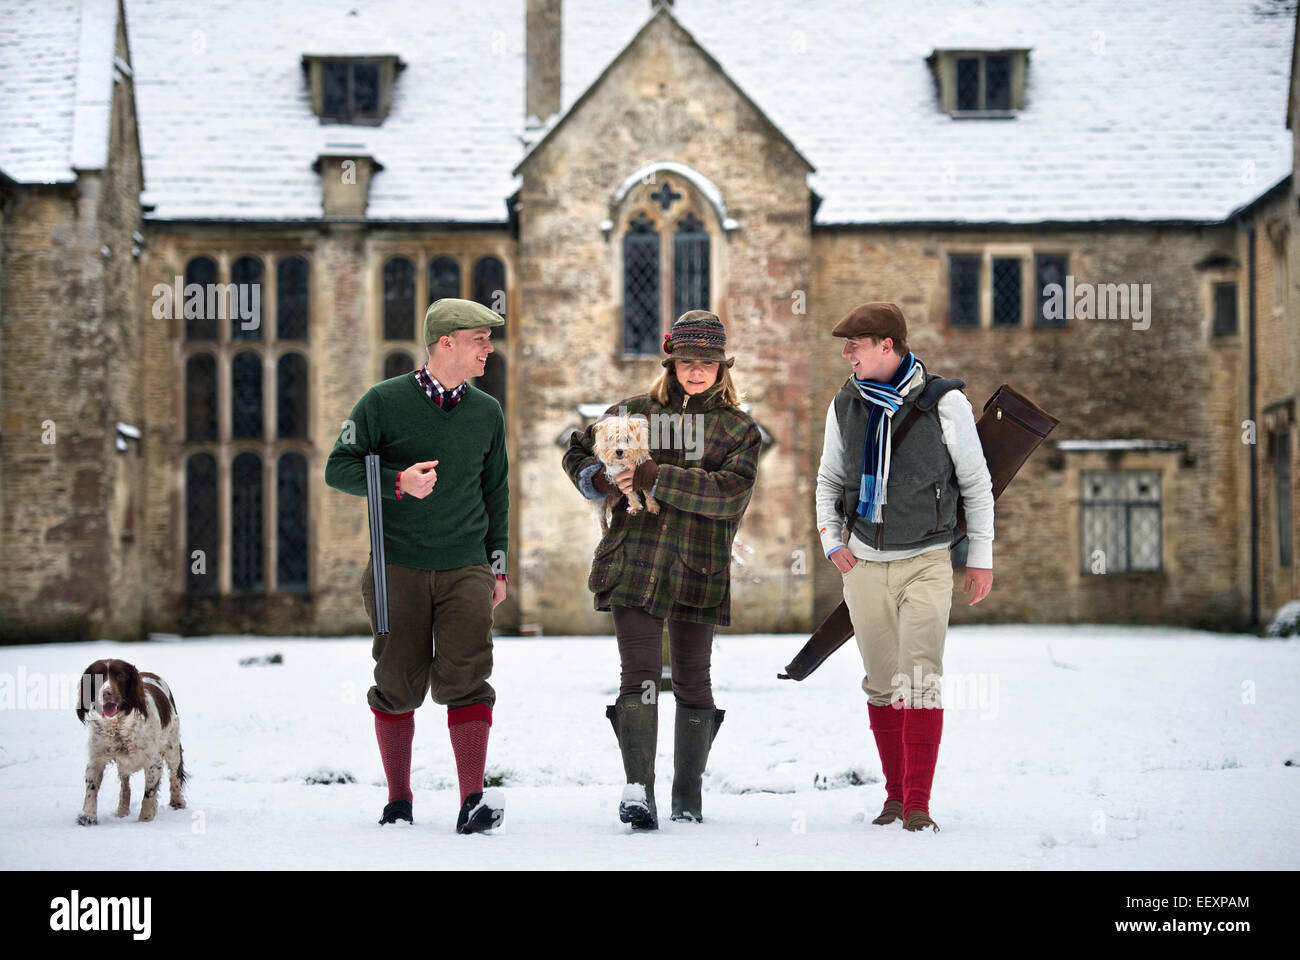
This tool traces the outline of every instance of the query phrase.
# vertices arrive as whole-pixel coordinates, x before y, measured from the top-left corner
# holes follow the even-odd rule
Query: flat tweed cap
[[[489,308],[476,302],[453,298],[444,298],[438,300],[429,306],[424,319],[424,339],[426,346],[435,342],[442,336],[460,329],[473,329],[500,326],[505,322],[500,316]]]
[[[725,351],[727,339],[725,327],[716,314],[702,310],[692,310],[683,314],[674,322],[671,333],[665,336],[663,348],[667,356],[661,362],[665,368],[675,359],[693,359],[717,361],[731,368],[735,357],[727,357]]]
[[[869,302],[854,309],[834,326],[831,334],[836,337],[853,338],[871,336],[882,338],[888,337],[896,341],[907,339],[907,327],[903,314],[897,305],[891,302]]]

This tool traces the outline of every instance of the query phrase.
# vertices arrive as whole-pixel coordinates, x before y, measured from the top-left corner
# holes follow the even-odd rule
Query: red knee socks
[[[456,763],[462,804],[471,793],[484,791],[484,777],[488,739],[492,716],[492,707],[487,704],[474,704],[464,707],[448,709],[448,725]]]
[[[375,716],[375,729],[382,761],[389,789],[389,802],[401,799],[411,801],[413,797],[410,785],[410,772],[414,726],[413,711],[398,714],[384,713],[371,708]]]
[[[881,760],[882,770],[885,778],[886,800],[903,802],[904,756],[902,737],[905,711],[892,705],[881,706],[868,703],[868,710],[870,727],[873,733]]]
[[[904,756],[904,815],[917,808],[929,813],[928,803],[942,730],[943,708],[918,708],[908,707],[901,711],[903,718],[902,740]]]

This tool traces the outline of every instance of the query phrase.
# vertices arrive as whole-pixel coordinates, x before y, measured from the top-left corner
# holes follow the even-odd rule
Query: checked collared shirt
[[[449,391],[428,372],[426,364],[416,371],[415,377],[428,396],[444,410],[450,412],[463,397],[466,389],[467,381],[463,381],[455,388]]]

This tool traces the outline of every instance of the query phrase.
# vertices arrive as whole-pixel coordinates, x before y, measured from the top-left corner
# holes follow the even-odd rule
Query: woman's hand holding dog
[[[593,488],[598,492],[605,496],[609,496],[616,495],[622,492],[619,487],[609,480],[604,470],[600,469],[593,475],[591,480]],[[630,476],[630,472],[626,472],[619,477],[626,476]]]
[[[401,490],[404,495],[411,495],[418,499],[422,499],[430,493],[437,481],[436,466],[441,461],[428,461],[415,464],[400,473]]]

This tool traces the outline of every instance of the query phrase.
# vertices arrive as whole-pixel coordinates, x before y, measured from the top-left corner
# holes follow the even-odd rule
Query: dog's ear
[[[649,420],[647,416],[643,414],[634,414],[629,416],[629,421],[639,421],[644,422],[648,427],[649,423]]]
[[[124,661],[118,661],[121,678],[119,692],[125,705],[130,709],[139,711],[142,718],[148,719],[149,714],[147,702],[147,694],[145,693],[143,681],[137,668],[133,665]]]
[[[77,703],[76,712],[79,722],[85,723],[89,711],[93,709],[95,700],[107,674],[107,663],[103,660],[97,660],[87,667],[80,678],[77,696]]]

